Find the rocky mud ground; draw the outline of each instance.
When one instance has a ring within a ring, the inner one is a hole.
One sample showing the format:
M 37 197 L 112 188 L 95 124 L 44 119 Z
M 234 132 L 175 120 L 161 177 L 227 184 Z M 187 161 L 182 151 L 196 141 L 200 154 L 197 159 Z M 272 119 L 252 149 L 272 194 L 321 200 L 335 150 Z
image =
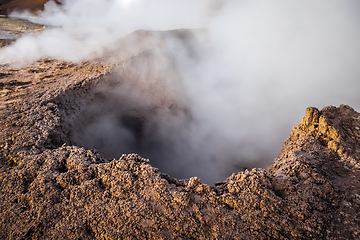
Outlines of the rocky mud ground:
M 25 34 L 34 33 L 39 32 L 45 29 L 45 26 L 32 23 L 26 20 L 8 18 L 0 15 L 0 47 L 3 47 L 8 45 L 12 43 L 18 38 Z
M 14 68 L 6 65 L 0 66 L 0 239 L 360 239 L 360 114 L 347 105 L 325 107 L 321 110 L 309 107 L 299 125 L 293 128 L 290 136 L 285 142 L 279 155 L 268 169 L 255 169 L 234 173 L 224 181 L 211 186 L 203 184 L 198 177 L 182 180 L 175 179 L 151 166 L 148 160 L 136 154 L 123 155 L 118 159 L 105 158 L 95 150 L 81 148 L 73 137 L 74 132 L 82 121 L 83 103 L 92 99 L 91 90 L 115 71 L 126 75 L 122 70 L 134 66 L 133 56 L 123 62 L 105 61 L 101 60 L 76 64 L 52 60 L 43 60 L 22 68 Z M 141 57 L 137 52 L 134 56 Z

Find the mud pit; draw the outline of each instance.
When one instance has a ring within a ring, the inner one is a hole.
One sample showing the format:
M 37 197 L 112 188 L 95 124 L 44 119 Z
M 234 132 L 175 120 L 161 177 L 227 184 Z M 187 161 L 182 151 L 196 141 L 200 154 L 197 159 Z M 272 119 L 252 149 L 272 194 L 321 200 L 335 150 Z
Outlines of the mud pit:
M 151 165 L 158 168 L 162 172 L 179 179 L 184 179 L 196 176 L 206 183 L 213 184 L 218 181 L 223 181 L 234 172 L 257 166 L 258 162 L 232 156 L 231 148 L 224 148 L 215 153 L 210 147 L 206 147 L 206 142 L 211 136 L 207 138 L 200 138 L 195 135 L 210 134 L 211 131 L 205 132 L 198 130 L 203 124 L 196 116 L 183 79 L 178 69 L 179 64 L 166 44 L 166 38 L 175 36 L 183 39 L 183 43 L 188 47 L 190 54 L 194 54 L 186 39 L 191 37 L 191 31 L 157 32 L 152 33 L 139 31 L 135 33 L 144 41 L 159 43 L 125 60 L 117 61 L 111 72 L 95 81 L 82 94 L 82 98 L 75 98 L 77 108 L 75 112 L 65 117 L 65 122 L 69 122 L 70 140 L 71 144 L 89 149 L 96 149 L 104 157 L 110 159 L 116 159 L 125 153 L 136 153 L 150 160 Z
M 87 91 L 85 98 L 79 101 L 81 110 L 68 118 L 75 119 L 72 126 L 72 136 L 71 140 L 75 145 L 84 147 L 88 149 L 97 149 L 102 156 L 109 159 L 118 158 L 125 153 L 137 153 L 149 159 L 154 167 L 158 167 L 161 171 L 178 178 L 188 178 L 197 173 L 195 168 L 185 165 L 182 160 L 186 155 L 181 153 L 186 147 L 190 151 L 192 147 L 186 145 L 192 143 L 186 137 L 192 120 L 192 116 L 190 108 L 181 97 L 186 95 L 182 92 L 178 92 L 181 80 L 171 63 L 163 64 L 167 59 L 159 59 L 158 53 L 147 51 L 127 61 L 122 62 L 120 66 L 115 67 L 109 75 L 100 78 L 98 83 Z M 193 158 L 194 166 L 196 166 L 196 159 L 192 156 L 186 156 Z
M 163 146 L 172 146 L 168 139 L 162 139 L 162 130 L 172 136 L 177 134 L 193 121 L 192 112 L 182 92 L 174 91 L 156 76 L 177 76 L 172 67 L 168 73 L 146 60 L 150 67 L 144 72 L 135 71 L 139 56 L 143 59 L 151 59 L 151 53 L 143 49 L 121 60 L 113 61 L 101 60 L 76 64 L 52 60 L 44 60 L 23 68 L 0 67 L 0 185 L 0 238 L 5 239 L 238 239 L 358 239 L 360 232 L 360 115 L 349 106 L 327 107 L 321 110 L 308 108 L 298 126 L 294 127 L 289 138 L 285 142 L 279 155 L 268 169 L 255 169 L 234 173 L 222 182 L 209 186 L 196 177 L 178 180 L 153 167 L 156 163 L 163 169 L 167 163 L 143 158 L 133 153 L 111 159 L 121 151 L 139 150 L 151 156 L 153 149 L 160 151 Z M 141 81 L 143 75 L 152 76 L 157 84 L 150 98 L 142 93 L 142 89 L 154 89 Z M 120 90 L 134 93 L 136 97 L 145 97 L 143 101 L 135 101 L 132 94 L 118 94 Z M 125 144 L 117 144 L 110 152 L 106 145 L 115 140 Z M 174 120 L 183 127 L 173 129 L 171 124 Z M 159 119 L 171 119 L 163 124 L 159 124 Z M 137 80 L 124 83 L 124 78 Z M 91 149 L 94 145 L 100 153 Z

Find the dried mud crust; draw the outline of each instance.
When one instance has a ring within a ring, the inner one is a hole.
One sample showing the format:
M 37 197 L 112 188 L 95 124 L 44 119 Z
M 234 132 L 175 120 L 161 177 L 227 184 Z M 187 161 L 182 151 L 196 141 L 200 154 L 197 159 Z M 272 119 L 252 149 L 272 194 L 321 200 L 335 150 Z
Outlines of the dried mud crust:
M 64 63 L 53 60 L 45 60 L 28 67 L 19 69 L 0 66 L 0 126 L 1 130 L 0 135 L 0 148 L 1 163 L 12 162 L 17 162 L 16 158 L 20 158 L 24 155 L 38 153 L 48 149 L 56 148 L 65 143 L 69 143 L 69 130 L 65 128 L 63 122 L 68 112 L 77 107 L 76 102 L 77 97 L 81 99 L 81 94 L 92 84 L 96 84 L 96 80 L 99 76 L 107 73 L 110 69 L 111 64 L 89 63 L 85 62 L 81 64 Z
M 26 68 L 16 69 L 4 66 L 0 67 L 0 163 L 0 239 L 214 239 L 358 239 L 360 232 L 360 173 L 359 169 L 360 151 L 360 115 L 349 106 L 327 107 L 321 110 L 309 108 L 298 126 L 294 127 L 290 137 L 284 144 L 279 156 L 267 170 L 261 169 L 235 173 L 223 182 L 218 183 L 211 187 L 203 183 L 196 177 L 185 180 L 177 180 L 153 168 L 148 161 L 135 154 L 124 155 L 118 160 L 106 160 L 96 152 L 72 145 L 69 124 L 66 117 L 79 110 L 79 102 L 90 88 L 99 81 L 100 77 L 111 72 L 114 64 L 90 63 L 75 64 L 46 60 Z

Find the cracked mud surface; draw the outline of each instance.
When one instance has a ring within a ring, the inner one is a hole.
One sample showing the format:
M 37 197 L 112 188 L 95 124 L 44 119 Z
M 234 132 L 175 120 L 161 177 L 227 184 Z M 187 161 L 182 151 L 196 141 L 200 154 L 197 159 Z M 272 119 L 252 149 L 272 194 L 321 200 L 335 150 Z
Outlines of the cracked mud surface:
M 77 146 L 73 133 L 82 115 L 75 114 L 82 111 L 82 99 L 87 99 L 90 90 L 105 76 L 109 76 L 117 67 L 130 66 L 131 61 L 118 64 L 102 61 L 76 64 L 50 60 L 44 60 L 24 68 L 0 66 L 0 239 L 222 239 L 359 239 L 360 232 L 360 114 L 348 106 L 317 108 L 308 108 L 299 125 L 293 128 L 291 135 L 285 142 L 279 155 L 268 169 L 254 169 L 232 174 L 227 180 L 208 187 L 198 177 L 182 180 L 177 180 L 150 165 L 149 161 L 136 154 L 124 155 L 118 159 L 105 158 L 95 150 L 88 150 Z

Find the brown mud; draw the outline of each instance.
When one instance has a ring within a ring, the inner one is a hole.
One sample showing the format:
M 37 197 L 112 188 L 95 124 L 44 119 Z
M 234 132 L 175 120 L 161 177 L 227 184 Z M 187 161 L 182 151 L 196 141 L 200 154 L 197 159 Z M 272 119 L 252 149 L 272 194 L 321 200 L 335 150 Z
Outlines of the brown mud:
M 105 158 L 96 151 L 80 147 L 74 135 L 84 119 L 85 103 L 97 96 L 92 90 L 107 78 L 109 86 L 116 84 L 111 77 L 114 73 L 121 79 L 137 76 L 136 66 L 138 62 L 151 56 L 153 45 L 127 54 L 128 58 L 117 62 L 101 60 L 76 64 L 44 59 L 22 69 L 3 65 L 0 69 L 0 239 L 360 239 L 360 114 L 347 105 L 325 107 L 321 110 L 309 107 L 299 125 L 294 127 L 289 138 L 285 142 L 279 155 L 268 169 L 254 169 L 232 174 L 229 178 L 212 186 L 204 185 L 198 177 L 182 180 L 176 179 L 151 166 L 148 160 L 136 154 L 124 155 L 118 159 Z M 153 103 L 165 108 L 173 106 L 171 94 L 165 95 Z M 182 105 L 178 104 L 175 109 L 183 111 Z M 139 129 L 131 125 L 130 129 Z

